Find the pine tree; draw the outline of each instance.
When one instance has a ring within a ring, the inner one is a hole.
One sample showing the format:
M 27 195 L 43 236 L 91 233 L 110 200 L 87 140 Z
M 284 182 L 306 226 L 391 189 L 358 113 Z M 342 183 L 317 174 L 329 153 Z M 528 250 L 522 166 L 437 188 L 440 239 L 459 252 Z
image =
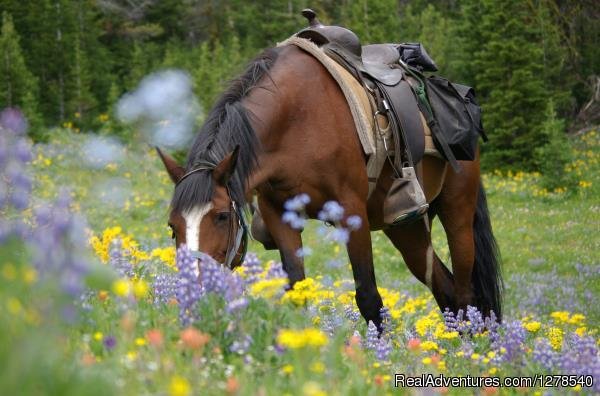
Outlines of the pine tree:
M 30 124 L 35 129 L 40 123 L 36 100 L 37 96 L 37 83 L 35 78 L 27 68 L 22 52 L 19 41 L 19 35 L 15 30 L 12 18 L 6 11 L 2 16 L 2 25 L 0 37 L 0 108 L 9 107 L 20 107 L 28 119 Z
M 535 14 L 528 4 L 517 0 L 508 0 L 501 2 L 490 0 L 468 0 L 463 10 L 465 17 L 463 21 L 464 47 L 464 59 L 462 72 L 466 80 L 474 85 L 483 108 L 484 122 L 490 141 L 483 148 L 484 152 L 483 161 L 485 166 L 524 166 L 530 168 L 534 166 L 533 151 L 541 138 L 539 126 L 544 118 L 545 105 L 548 95 L 544 79 L 542 39 L 539 27 L 534 20 Z
M 359 37 L 363 44 L 390 42 L 399 42 L 400 22 L 398 6 L 398 2 L 394 0 L 381 0 L 377 1 L 369 0 L 357 0 L 348 5 L 344 18 L 344 25 L 354 31 Z
M 575 185 L 575 181 L 566 170 L 565 166 L 573 160 L 573 156 L 569 146 L 569 142 L 565 130 L 565 124 L 564 120 L 558 118 L 555 109 L 554 101 L 550 98 L 547 103 L 545 114 L 545 119 L 541 126 L 541 135 L 543 139 L 534 151 L 536 164 L 542 175 L 542 183 L 544 187 L 551 190 L 557 188 L 571 187 Z

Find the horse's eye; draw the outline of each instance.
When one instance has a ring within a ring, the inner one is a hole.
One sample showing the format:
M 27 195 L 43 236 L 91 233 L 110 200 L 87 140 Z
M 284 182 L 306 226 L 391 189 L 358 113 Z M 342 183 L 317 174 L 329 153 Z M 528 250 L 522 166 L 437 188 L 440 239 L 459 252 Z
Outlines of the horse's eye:
M 229 212 L 219 212 L 221 213 L 217 213 L 216 220 L 218 222 L 224 222 L 229 220 L 230 214 Z

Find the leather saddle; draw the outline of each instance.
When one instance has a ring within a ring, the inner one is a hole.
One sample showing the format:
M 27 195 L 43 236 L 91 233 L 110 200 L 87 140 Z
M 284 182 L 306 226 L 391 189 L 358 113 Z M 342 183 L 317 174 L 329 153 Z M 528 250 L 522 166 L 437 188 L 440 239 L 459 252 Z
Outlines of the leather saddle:
M 392 126 L 392 131 L 396 142 L 394 162 L 397 168 L 401 168 L 408 163 L 414 164 L 420 161 L 423 155 L 425 146 L 423 127 L 419 111 L 417 99 L 409 83 L 405 71 L 400 62 L 400 54 L 395 44 L 374 44 L 362 46 L 358 37 L 355 33 L 345 27 L 323 25 L 317 18 L 315 12 L 309 9 L 304 9 L 301 14 L 309 21 L 309 26 L 296 34 L 297 37 L 308 39 L 323 49 L 327 55 L 347 70 L 375 97 L 378 107 L 375 111 L 387 114 Z
M 296 36 L 308 39 L 321 47 L 325 46 L 349 60 L 362 72 L 382 83 L 388 85 L 396 85 L 403 77 L 403 70 L 397 67 L 399 63 L 400 55 L 394 44 L 376 44 L 361 46 L 360 40 L 356 34 L 345 27 L 324 25 L 318 20 L 314 11 L 309 9 L 304 9 L 301 14 L 309 20 L 309 27 L 302 30 L 296 34 Z

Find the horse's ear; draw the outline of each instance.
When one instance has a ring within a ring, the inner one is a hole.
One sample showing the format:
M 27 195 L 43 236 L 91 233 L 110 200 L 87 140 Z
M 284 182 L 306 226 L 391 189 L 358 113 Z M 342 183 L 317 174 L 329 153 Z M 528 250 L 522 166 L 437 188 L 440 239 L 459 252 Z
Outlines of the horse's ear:
M 237 145 L 232 152 L 226 155 L 223 159 L 215 168 L 212 173 L 214 179 L 218 185 L 225 186 L 230 179 L 234 172 L 237 163 L 240 147 L 241 146 Z
M 185 169 L 177 164 L 177 162 L 171 157 L 169 155 L 162 152 L 159 147 L 156 146 L 155 148 L 165 167 L 171 179 L 175 183 L 177 183 L 185 173 Z

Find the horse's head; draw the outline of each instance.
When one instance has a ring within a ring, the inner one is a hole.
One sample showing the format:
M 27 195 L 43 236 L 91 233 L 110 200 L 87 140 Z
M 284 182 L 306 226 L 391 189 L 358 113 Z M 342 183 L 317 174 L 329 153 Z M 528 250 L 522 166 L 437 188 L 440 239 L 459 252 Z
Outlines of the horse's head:
M 193 179 L 202 180 L 205 185 L 194 186 L 195 189 L 199 188 L 209 192 L 207 199 L 199 202 L 192 202 L 184 207 L 171 206 L 168 224 L 172 230 L 174 239 L 177 247 L 185 243 L 191 251 L 193 256 L 199 259 L 204 254 L 209 255 L 218 262 L 232 268 L 241 264 L 245 251 L 247 242 L 246 229 L 241 208 L 238 203 L 233 200 L 229 188 L 229 182 L 234 172 L 238 157 L 239 145 L 233 151 L 228 154 L 217 165 L 203 165 L 187 170 L 177 164 L 175 160 L 157 148 L 158 153 L 176 189 L 187 187 L 181 185 L 184 180 L 204 171 L 206 177 Z

